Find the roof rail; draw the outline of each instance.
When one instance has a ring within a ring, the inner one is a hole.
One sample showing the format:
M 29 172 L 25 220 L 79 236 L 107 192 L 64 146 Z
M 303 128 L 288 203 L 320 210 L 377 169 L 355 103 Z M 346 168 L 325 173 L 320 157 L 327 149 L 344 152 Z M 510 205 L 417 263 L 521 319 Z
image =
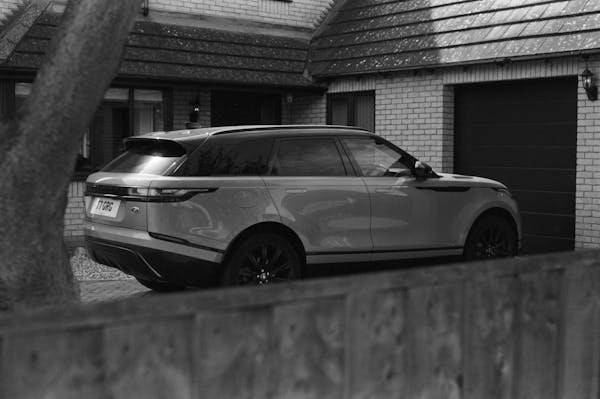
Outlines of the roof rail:
M 218 130 L 212 133 L 212 135 L 218 135 L 230 133 L 235 133 L 253 131 L 260 130 L 260 131 L 285 129 L 286 130 L 313 129 L 341 129 L 358 131 L 362 131 L 372 133 L 368 130 L 363 128 L 350 126 L 338 125 L 251 125 L 247 126 L 235 126 L 223 128 L 223 130 Z

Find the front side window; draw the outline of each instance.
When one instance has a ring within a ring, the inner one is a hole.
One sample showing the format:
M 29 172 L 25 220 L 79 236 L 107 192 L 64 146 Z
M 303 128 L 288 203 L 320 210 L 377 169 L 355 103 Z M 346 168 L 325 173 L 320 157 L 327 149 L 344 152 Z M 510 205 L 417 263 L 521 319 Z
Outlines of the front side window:
M 387 145 L 384 141 L 370 138 L 344 138 L 344 142 L 350 153 L 359 167 L 363 176 L 375 177 L 390 176 L 411 176 L 411 171 L 406 165 L 410 161 L 407 154 L 399 152 Z
M 252 176 L 263 175 L 267 172 L 268 158 L 271 150 L 273 139 L 237 139 L 231 140 L 226 138 L 216 137 L 211 137 L 197 150 L 191 155 L 182 170 L 182 174 L 189 176 Z
M 327 138 L 322 139 L 316 138 L 309 139 L 285 139 L 280 141 L 276 154 L 273 161 L 271 174 L 278 176 L 346 176 L 346 171 L 335 141 Z

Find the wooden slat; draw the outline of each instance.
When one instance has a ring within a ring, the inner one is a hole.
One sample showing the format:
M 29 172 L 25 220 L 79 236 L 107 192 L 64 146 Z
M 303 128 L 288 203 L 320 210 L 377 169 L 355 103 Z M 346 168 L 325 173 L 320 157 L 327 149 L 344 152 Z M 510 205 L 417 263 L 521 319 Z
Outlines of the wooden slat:
M 53 398 L 70 399 L 91 398 L 101 399 L 108 397 L 104 384 L 104 372 L 102 356 L 102 336 L 100 329 L 79 329 L 68 331 L 57 331 L 49 333 L 21 334 L 3 337 L 2 342 L 0 388 L 0 397 L 8 399 Z
M 408 290 L 408 309 L 407 340 L 410 351 L 406 367 L 410 371 L 408 375 L 408 398 L 447 398 L 456 399 L 461 398 L 464 380 L 462 364 L 463 346 L 462 338 L 463 294 L 464 288 L 462 284 L 447 284 L 435 286 L 414 288 Z
M 195 326 L 196 333 L 194 337 L 195 342 L 194 353 L 196 361 L 195 366 L 195 397 L 202 398 L 236 399 L 247 398 L 262 399 L 268 397 L 270 375 L 268 354 L 270 349 L 270 341 L 272 313 L 270 308 L 260 308 L 218 313 L 208 313 L 198 315 Z
M 515 379 L 514 372 L 514 362 L 515 340 L 514 336 L 517 296 L 517 279 L 513 277 L 506 277 L 501 279 L 476 281 L 468 284 L 465 308 L 466 315 L 465 338 L 465 399 L 493 398 L 498 399 L 508 399 L 512 397 L 512 387 Z
M 294 304 L 285 304 L 275 307 L 272 329 L 273 341 L 271 348 L 271 381 L 272 387 L 271 398 L 292 398 L 339 399 L 343 393 L 344 371 L 344 332 L 343 328 L 345 303 L 343 299 L 330 299 L 332 300 L 310 301 Z
M 568 269 L 565 283 L 566 301 L 564 319 L 562 324 L 565 329 L 563 345 L 563 353 L 562 398 L 596 399 L 600 397 L 599 385 L 600 379 L 600 268 L 574 266 Z
M 353 295 L 349 298 L 348 309 L 347 329 L 348 337 L 347 343 L 348 387 L 348 398 L 357 399 L 368 399 L 402 397 L 407 394 L 407 385 L 413 371 L 407 368 L 408 355 L 411 350 L 406 336 L 408 322 L 406 313 L 407 297 L 406 289 L 382 292 L 364 293 L 360 295 Z
M 520 276 L 520 299 L 518 319 L 519 337 L 518 356 L 516 370 L 518 377 L 516 383 L 515 398 L 526 399 L 552 399 L 558 397 L 558 379 L 561 359 L 559 355 L 561 328 L 560 324 L 562 311 L 561 294 L 562 273 L 561 271 L 547 273 L 527 274 Z
M 139 323 L 130 323 L 105 327 L 104 333 L 104 349 L 106 377 L 105 385 L 109 387 L 111 398 L 118 399 L 140 398 L 151 399 L 186 399 L 192 397 L 192 366 L 191 339 L 193 328 L 192 318 L 161 318 Z

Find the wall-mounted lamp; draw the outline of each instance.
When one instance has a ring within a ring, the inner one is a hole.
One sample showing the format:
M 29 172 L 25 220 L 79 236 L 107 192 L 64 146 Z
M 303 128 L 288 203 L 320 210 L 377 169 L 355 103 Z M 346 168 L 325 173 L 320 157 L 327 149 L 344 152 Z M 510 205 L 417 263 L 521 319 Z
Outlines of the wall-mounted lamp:
M 148 16 L 149 14 L 149 0 L 142 0 L 142 4 L 141 6 L 142 10 L 142 14 L 145 16 Z
M 197 97 L 195 101 L 190 102 L 190 104 L 192 108 L 191 112 L 189 114 L 189 122 L 195 123 L 198 122 L 199 117 L 200 113 L 200 102 L 198 98 Z
M 285 98 L 286 102 L 288 103 L 292 103 L 294 101 L 294 97 L 292 93 L 286 93 Z
M 581 75 L 582 85 L 586 93 L 589 100 L 592 101 L 596 101 L 598 98 L 598 89 L 595 83 L 594 74 L 590 70 L 586 68 Z

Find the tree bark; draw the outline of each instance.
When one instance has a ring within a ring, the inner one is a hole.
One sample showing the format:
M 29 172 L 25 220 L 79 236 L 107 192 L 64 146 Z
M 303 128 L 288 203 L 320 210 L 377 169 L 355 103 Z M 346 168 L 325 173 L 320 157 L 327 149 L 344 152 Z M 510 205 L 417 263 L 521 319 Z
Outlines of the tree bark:
M 0 310 L 11 310 L 78 301 L 78 290 L 74 282 L 63 237 L 65 208 L 67 201 L 67 192 L 74 166 L 80 140 L 113 77 L 117 71 L 128 34 L 139 6 L 139 0 L 72 0 L 67 7 L 61 25 L 51 43 L 46 60 L 38 72 L 31 94 L 13 119 L 0 125 Z

